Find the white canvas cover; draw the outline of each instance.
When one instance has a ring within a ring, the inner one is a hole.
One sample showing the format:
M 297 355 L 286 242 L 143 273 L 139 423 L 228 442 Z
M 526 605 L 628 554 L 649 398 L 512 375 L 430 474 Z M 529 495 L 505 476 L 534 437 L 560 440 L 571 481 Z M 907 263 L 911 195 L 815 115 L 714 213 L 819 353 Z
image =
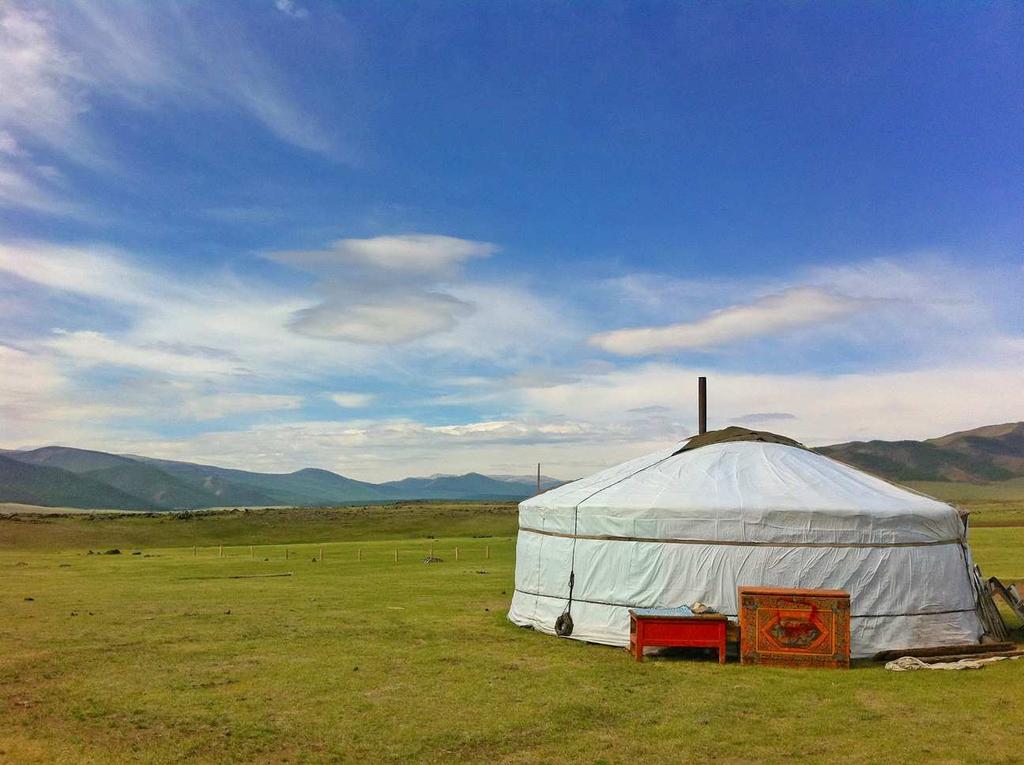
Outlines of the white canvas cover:
M 734 618 L 738 585 L 847 590 L 851 596 L 851 649 L 854 657 L 867 657 L 881 650 L 977 642 L 983 630 L 978 614 L 964 523 L 955 507 L 899 487 L 814 452 L 780 443 L 720 442 L 680 453 L 680 445 L 636 459 L 533 497 L 520 504 L 515 585 L 509 620 L 553 634 L 556 620 L 569 606 L 570 572 L 574 573 L 571 609 L 574 639 L 620 646 L 628 645 L 628 607 L 673 607 L 701 601 Z

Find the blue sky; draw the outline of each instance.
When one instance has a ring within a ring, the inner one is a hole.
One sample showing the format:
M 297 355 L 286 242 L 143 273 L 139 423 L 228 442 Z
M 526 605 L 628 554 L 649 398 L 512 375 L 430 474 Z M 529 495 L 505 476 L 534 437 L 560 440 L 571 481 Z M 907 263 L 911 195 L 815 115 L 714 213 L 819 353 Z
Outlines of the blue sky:
M 856 438 L 917 438 L 1024 416 L 1024 10 L 1017 4 L 327 3 L 286 0 L 238 3 L 14 2 L 0 9 L 0 446 L 74 445 L 283 472 L 312 464 L 370 480 L 443 472 L 528 473 L 539 460 L 550 474 L 572 477 L 684 437 L 694 429 L 694 377 L 710 376 L 712 426 L 746 422 L 816 444 Z

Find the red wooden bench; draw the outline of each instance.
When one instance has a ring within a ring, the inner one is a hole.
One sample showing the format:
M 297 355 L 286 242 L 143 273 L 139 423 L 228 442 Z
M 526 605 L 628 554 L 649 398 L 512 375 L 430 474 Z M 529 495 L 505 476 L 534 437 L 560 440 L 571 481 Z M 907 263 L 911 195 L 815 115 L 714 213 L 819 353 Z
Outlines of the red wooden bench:
M 719 663 L 726 663 L 726 640 L 727 618 L 721 614 L 693 614 L 681 609 L 630 609 L 630 640 L 629 651 L 638 661 L 642 661 L 644 647 L 693 647 L 718 649 Z

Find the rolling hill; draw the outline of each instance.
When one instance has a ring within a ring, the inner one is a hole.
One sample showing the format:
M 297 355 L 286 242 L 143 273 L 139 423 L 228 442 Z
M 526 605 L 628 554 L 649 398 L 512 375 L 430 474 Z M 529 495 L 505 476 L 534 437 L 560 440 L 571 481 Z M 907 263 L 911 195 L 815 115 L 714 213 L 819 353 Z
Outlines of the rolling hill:
M 469 500 L 474 499 L 521 499 L 534 494 L 534 484 L 528 481 L 503 480 L 472 473 L 461 476 L 438 476 L 375 484 L 355 480 L 326 470 L 308 468 L 285 474 L 260 473 L 192 463 L 55 446 L 26 451 L 0 451 L 0 501 L 58 507 L 169 510 L 230 506 L 314 506 L 419 499 Z
M 55 467 L 18 461 L 2 453 L 0 457 L 0 501 L 47 506 L 66 506 L 90 509 L 138 509 L 142 507 L 140 500 L 108 484 Z
M 135 464 L 135 461 L 128 457 L 97 451 L 58 446 L 48 446 L 28 451 L 6 451 L 0 452 L 13 459 L 29 464 L 59 468 L 77 474 L 114 467 Z
M 443 475 L 426 478 L 411 478 L 380 484 L 376 487 L 386 495 L 401 499 L 509 499 L 524 498 L 534 493 L 533 485 L 526 483 L 515 483 L 490 477 L 477 473 L 470 473 L 460 476 Z
M 347 478 L 326 470 L 308 468 L 285 474 L 258 473 L 198 464 L 141 457 L 133 457 L 172 475 L 201 487 L 215 498 L 214 506 L 245 504 L 260 505 L 302 504 L 309 505 L 336 502 L 381 501 L 388 498 L 373 490 L 375 485 Z
M 1024 477 L 1024 421 L 983 427 L 922 441 L 882 441 L 852 442 L 816 448 L 818 452 L 894 481 L 933 481 L 979 483 L 1004 481 Z

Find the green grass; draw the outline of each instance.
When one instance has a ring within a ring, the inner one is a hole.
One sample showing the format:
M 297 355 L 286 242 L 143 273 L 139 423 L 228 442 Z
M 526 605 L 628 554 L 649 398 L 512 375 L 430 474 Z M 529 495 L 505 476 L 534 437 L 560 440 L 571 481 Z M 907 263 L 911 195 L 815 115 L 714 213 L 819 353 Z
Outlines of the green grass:
M 514 627 L 504 619 L 513 586 L 515 516 L 510 506 L 425 505 L 365 510 L 229 513 L 176 521 L 165 518 L 49 518 L 44 524 L 0 519 L 0 710 L 0 762 L 436 762 L 575 763 L 710 760 L 717 762 L 1021 762 L 1017 720 L 1024 718 L 1023 662 L 1002 662 L 978 672 L 889 673 L 871 664 L 847 672 L 768 669 L 698 660 L 653 660 L 637 665 L 621 650 L 562 640 Z M 972 549 L 987 575 L 1024 580 L 1024 528 L 975 528 Z M 431 546 L 445 562 L 431 566 L 419 562 Z M 122 556 L 88 555 L 86 551 L 118 546 Z M 290 577 L 223 578 L 289 572 Z M 324 561 L 312 562 L 323 542 Z
M 1000 482 L 980 484 L 945 482 L 909 482 L 908 486 L 944 501 L 951 502 L 971 513 L 971 525 L 976 526 L 1024 526 L 1024 479 L 1019 478 Z
M 1016 501 L 1024 505 L 1024 478 L 1017 478 L 1008 480 L 986 483 L 947 482 L 937 481 L 923 481 L 909 482 L 905 484 L 919 491 L 947 501 Z
M 512 503 L 408 502 L 382 505 L 318 509 L 274 509 L 219 511 L 201 511 L 190 513 L 153 513 L 140 516 L 124 514 L 20 515 L 9 518 L 0 517 L 0 549 L 29 549 L 70 550 L 195 545 L 293 543 L 315 541 L 400 539 L 443 535 L 514 535 L 517 527 L 516 505 Z

